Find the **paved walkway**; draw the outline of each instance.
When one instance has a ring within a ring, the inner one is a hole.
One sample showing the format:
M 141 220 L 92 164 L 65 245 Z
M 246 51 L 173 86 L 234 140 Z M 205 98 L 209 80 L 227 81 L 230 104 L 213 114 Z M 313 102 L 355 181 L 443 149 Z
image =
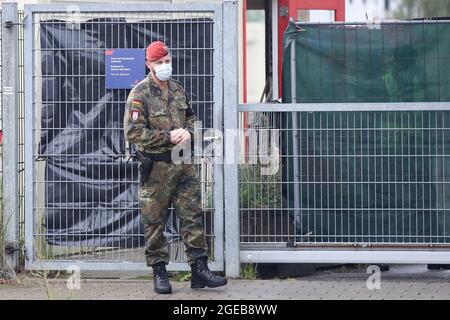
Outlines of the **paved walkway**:
M 223 299 L 286 299 L 390 299 L 450 299 L 450 271 L 428 271 L 425 266 L 393 266 L 390 271 L 381 273 L 381 288 L 373 290 L 367 289 L 367 281 L 368 275 L 365 268 L 355 269 L 337 269 L 320 271 L 312 276 L 281 280 L 231 280 L 225 288 L 191 290 L 188 282 L 180 282 L 172 281 L 173 289 L 173 295 L 158 295 L 153 292 L 151 280 L 122 277 L 117 279 L 81 279 L 81 290 L 68 290 L 65 280 L 49 280 L 47 285 L 41 280 L 26 278 L 18 285 L 0 285 L 0 299 L 148 299 L 192 299 L 196 300 Z

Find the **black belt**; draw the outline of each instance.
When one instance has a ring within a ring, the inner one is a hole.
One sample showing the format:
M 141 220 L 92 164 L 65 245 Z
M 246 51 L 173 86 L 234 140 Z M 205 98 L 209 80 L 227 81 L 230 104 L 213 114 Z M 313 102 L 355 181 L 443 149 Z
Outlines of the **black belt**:
M 146 158 L 154 162 L 172 162 L 172 151 L 167 151 L 163 153 L 156 154 L 154 153 L 150 153 L 142 151 L 136 150 L 137 159 L 141 161 Z M 179 155 L 179 157 L 183 157 L 183 150 L 180 150 Z
M 152 161 L 159 162 L 172 162 L 171 153 L 171 151 L 167 151 L 169 152 L 166 152 L 159 154 L 146 153 L 144 154 L 152 160 Z

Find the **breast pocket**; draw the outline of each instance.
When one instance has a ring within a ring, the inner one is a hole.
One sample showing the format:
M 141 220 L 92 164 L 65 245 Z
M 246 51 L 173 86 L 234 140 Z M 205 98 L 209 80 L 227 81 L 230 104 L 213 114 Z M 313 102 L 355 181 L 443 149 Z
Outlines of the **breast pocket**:
M 175 102 L 177 111 L 177 115 L 180 123 L 184 125 L 186 118 L 186 111 L 188 107 L 185 100 L 183 99 L 182 99 L 175 100 Z
M 149 122 L 151 127 L 157 129 L 162 129 L 160 130 L 166 129 L 170 129 L 172 125 L 171 117 L 167 110 L 157 110 L 155 111 L 150 111 L 149 114 Z

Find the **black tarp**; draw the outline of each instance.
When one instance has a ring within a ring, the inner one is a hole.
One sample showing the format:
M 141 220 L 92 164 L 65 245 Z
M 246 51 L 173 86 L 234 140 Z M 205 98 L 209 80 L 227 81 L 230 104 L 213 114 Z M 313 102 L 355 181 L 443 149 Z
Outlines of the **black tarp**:
M 137 247 L 143 244 L 142 234 L 143 229 L 139 220 L 138 202 L 137 163 L 125 158 L 125 143 L 123 133 L 123 118 L 125 103 L 129 89 L 105 89 L 105 67 L 104 50 L 119 48 L 145 48 L 151 41 L 162 40 L 172 48 L 174 78 L 182 82 L 188 93 L 194 109 L 206 129 L 212 126 L 213 93 L 212 86 L 212 20 L 208 18 L 129 22 L 124 18 L 101 18 L 87 21 L 78 25 L 73 25 L 60 20 L 40 21 L 40 44 L 42 79 L 42 99 L 40 141 L 37 160 L 45 162 L 45 218 L 43 223 L 47 243 L 54 245 L 69 245 Z

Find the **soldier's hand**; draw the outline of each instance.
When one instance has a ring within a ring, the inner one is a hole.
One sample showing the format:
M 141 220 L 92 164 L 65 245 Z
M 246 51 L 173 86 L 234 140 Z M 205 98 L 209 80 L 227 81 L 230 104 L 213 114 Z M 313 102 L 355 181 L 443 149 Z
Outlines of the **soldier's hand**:
M 190 132 L 185 129 L 181 129 L 183 130 L 182 137 L 181 141 L 178 143 L 183 143 L 187 141 L 191 138 L 191 136 Z
M 181 139 L 181 129 L 176 129 L 171 131 L 170 132 L 170 139 L 172 144 L 178 144 Z
M 171 143 L 173 144 L 177 144 L 182 143 L 190 139 L 190 133 L 186 130 L 182 128 L 177 129 L 173 130 L 170 133 L 171 139 Z

